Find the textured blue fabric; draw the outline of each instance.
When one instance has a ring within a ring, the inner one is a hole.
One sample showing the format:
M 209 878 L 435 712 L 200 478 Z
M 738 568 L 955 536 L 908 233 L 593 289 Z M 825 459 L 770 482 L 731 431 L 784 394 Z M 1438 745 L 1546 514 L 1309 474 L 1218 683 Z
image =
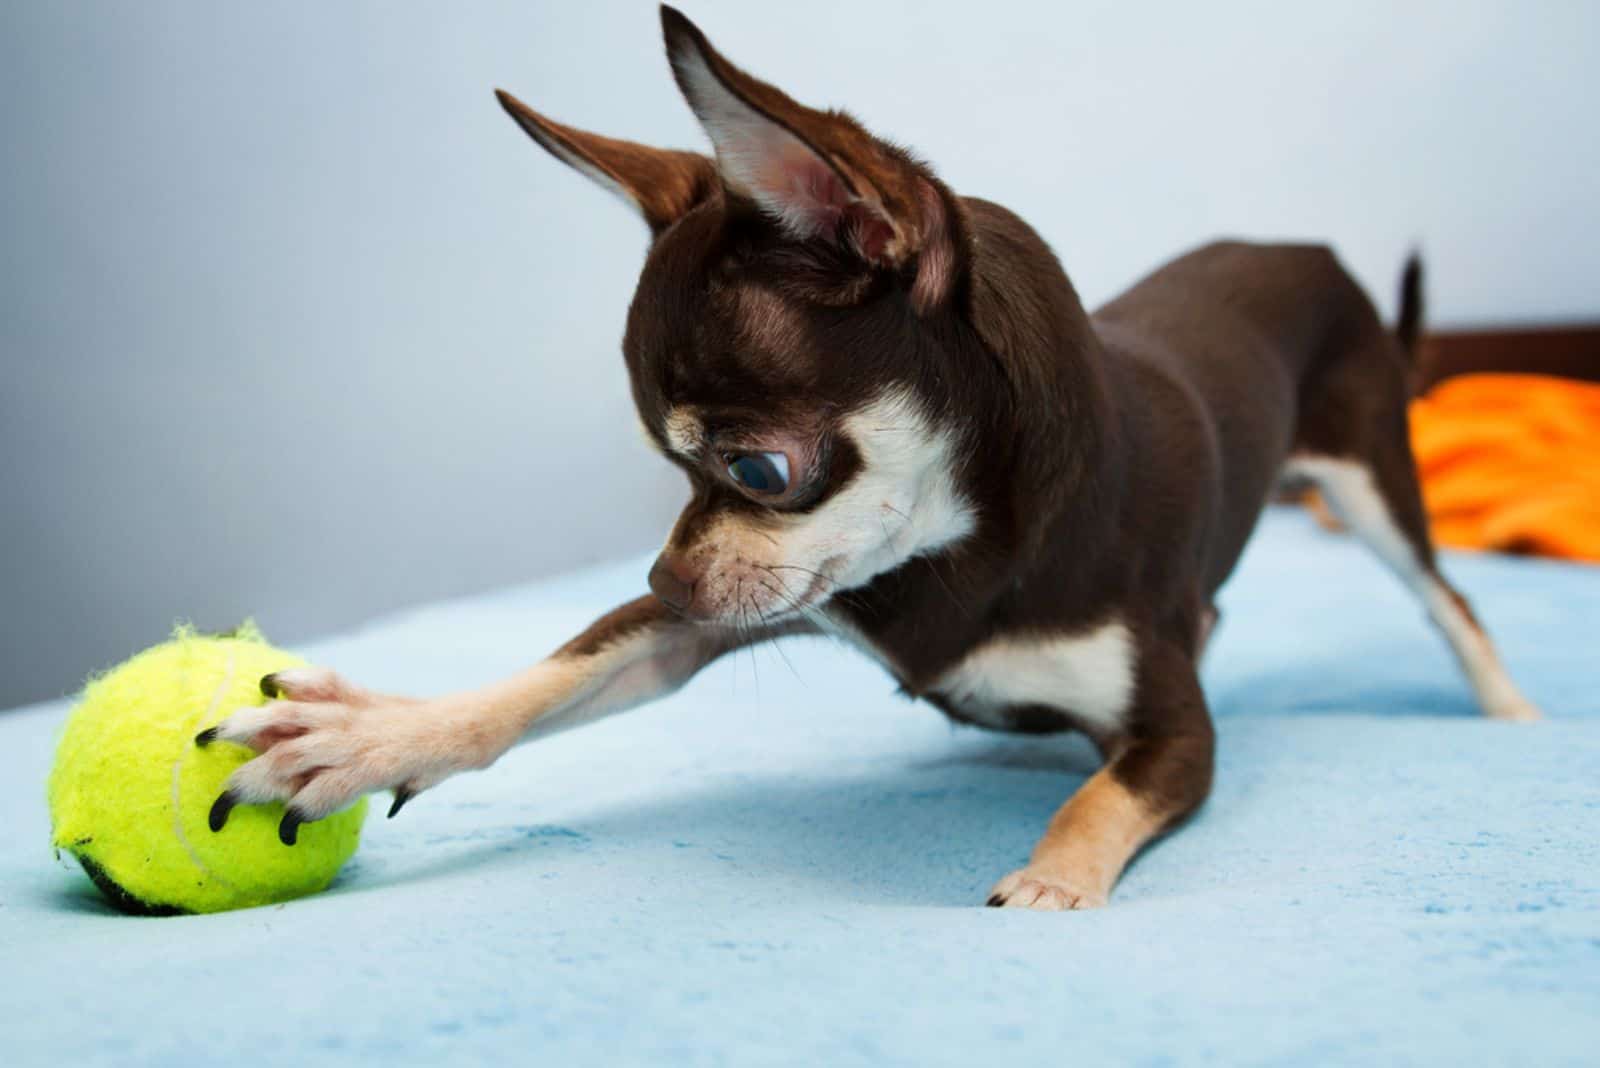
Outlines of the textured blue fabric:
M 1417 606 L 1352 542 L 1318 532 L 1298 514 L 1272 515 L 1227 594 L 1206 676 L 1220 724 L 1220 768 L 1213 800 L 1185 830 L 1150 849 L 1129 871 L 1109 909 L 1071 915 L 982 909 L 990 884 L 1023 861 L 1049 816 L 1092 765 L 1082 742 L 1008 738 L 950 725 L 934 710 L 899 699 L 877 667 L 819 639 L 723 661 L 669 701 L 516 751 L 488 772 L 461 777 L 415 800 L 395 822 L 373 819 L 358 857 L 331 892 L 285 906 L 205 917 L 134 919 L 107 911 L 76 867 L 50 861 L 42 792 L 61 703 L 0 717 L 0 790 L 9 829 L 0 839 L 0 1049 L 6 1064 L 332 1062 L 363 1056 L 388 1062 L 683 1063 L 1594 1064 L 1600 1044 L 1600 570 L 1536 562 L 1452 556 L 1447 564 L 1499 638 L 1510 667 L 1551 720 L 1535 727 L 1484 722 Z M 519 668 L 641 585 L 645 562 L 634 562 L 410 613 L 304 650 L 369 685 L 425 694 L 473 684 Z

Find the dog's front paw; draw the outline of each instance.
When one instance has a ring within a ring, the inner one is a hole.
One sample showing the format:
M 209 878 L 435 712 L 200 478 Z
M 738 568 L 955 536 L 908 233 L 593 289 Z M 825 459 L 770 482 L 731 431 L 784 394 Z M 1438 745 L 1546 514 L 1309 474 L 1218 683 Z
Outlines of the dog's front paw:
M 304 699 L 276 700 L 262 706 L 242 708 L 195 738 L 200 746 L 226 741 L 247 746 L 260 754 L 234 771 L 211 811 L 210 827 L 220 831 L 234 806 L 282 801 L 287 807 L 278 833 L 285 844 L 294 844 L 300 824 L 318 820 L 351 804 L 365 794 L 385 789 L 395 792 L 390 816 L 418 792 L 445 777 L 452 770 L 448 748 L 442 751 L 435 736 L 437 721 L 429 718 L 425 704 L 381 697 L 348 685 L 336 675 L 315 669 L 298 669 L 269 676 L 262 680 L 263 692 L 297 696 Z
M 1091 888 L 1085 883 L 1046 869 L 1030 867 L 1009 874 L 996 885 L 986 904 L 991 907 L 1024 908 L 1047 911 L 1077 910 L 1100 907 L 1106 904 L 1107 896 L 1104 891 Z

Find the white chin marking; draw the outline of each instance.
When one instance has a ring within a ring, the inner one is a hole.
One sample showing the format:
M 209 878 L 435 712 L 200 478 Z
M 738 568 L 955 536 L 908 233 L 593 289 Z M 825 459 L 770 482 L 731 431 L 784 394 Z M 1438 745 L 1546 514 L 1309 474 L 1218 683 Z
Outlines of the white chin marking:
M 930 555 L 971 534 L 975 526 L 975 515 L 956 487 L 952 466 L 955 452 L 953 434 L 934 427 L 910 392 L 898 391 L 883 395 L 845 420 L 844 428 L 861 453 L 862 467 L 855 480 L 815 512 L 794 547 L 823 559 L 833 555 L 842 561 L 833 577 L 841 589 L 859 586 L 917 556 Z
M 956 448 L 951 433 L 935 426 L 909 392 L 895 391 L 883 395 L 845 418 L 842 429 L 860 453 L 861 468 L 851 482 L 810 513 L 768 516 L 765 521 L 726 517 L 708 528 L 700 549 L 707 554 L 706 576 L 708 603 L 719 618 L 736 618 L 756 608 L 769 620 L 798 612 L 840 590 L 857 587 L 915 557 L 932 554 L 970 534 L 976 525 L 973 510 L 956 489 L 952 468 Z

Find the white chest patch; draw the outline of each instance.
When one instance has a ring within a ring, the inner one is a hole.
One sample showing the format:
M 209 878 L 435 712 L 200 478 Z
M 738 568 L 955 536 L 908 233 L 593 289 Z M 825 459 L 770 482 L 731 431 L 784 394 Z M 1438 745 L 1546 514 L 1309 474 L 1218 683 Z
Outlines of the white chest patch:
M 1059 708 L 1096 730 L 1112 731 L 1122 727 L 1133 693 L 1136 662 L 1132 635 L 1121 621 L 1110 621 L 1078 635 L 999 639 L 977 648 L 931 688 L 957 705 L 965 717 L 1005 725 L 1001 712 L 1008 706 L 1037 704 Z

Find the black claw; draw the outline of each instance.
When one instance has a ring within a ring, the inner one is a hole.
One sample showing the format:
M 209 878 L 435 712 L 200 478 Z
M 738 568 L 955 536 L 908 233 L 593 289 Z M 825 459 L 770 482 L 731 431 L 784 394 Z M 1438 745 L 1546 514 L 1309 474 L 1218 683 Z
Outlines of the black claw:
M 1004 904 L 1004 900 L 999 894 L 994 894 L 986 901 L 986 906 L 991 908 L 1000 907 Z
M 279 832 L 280 841 L 287 846 L 296 845 L 298 830 L 301 824 L 305 822 L 303 817 L 293 809 L 287 809 L 280 823 Z
M 219 727 L 213 726 L 202 731 L 197 734 L 194 739 L 194 744 L 202 748 L 207 746 L 218 738 Z
M 406 786 L 400 786 L 395 789 L 392 803 L 386 818 L 393 819 L 405 804 L 415 796 L 415 792 Z
M 271 673 L 262 677 L 259 682 L 259 687 L 262 694 L 268 698 L 275 699 L 281 696 L 282 691 L 277 681 L 277 673 Z
M 212 832 L 220 832 L 226 824 L 230 812 L 238 803 L 238 798 L 230 791 L 224 791 L 216 800 L 210 810 L 208 820 L 209 827 Z

